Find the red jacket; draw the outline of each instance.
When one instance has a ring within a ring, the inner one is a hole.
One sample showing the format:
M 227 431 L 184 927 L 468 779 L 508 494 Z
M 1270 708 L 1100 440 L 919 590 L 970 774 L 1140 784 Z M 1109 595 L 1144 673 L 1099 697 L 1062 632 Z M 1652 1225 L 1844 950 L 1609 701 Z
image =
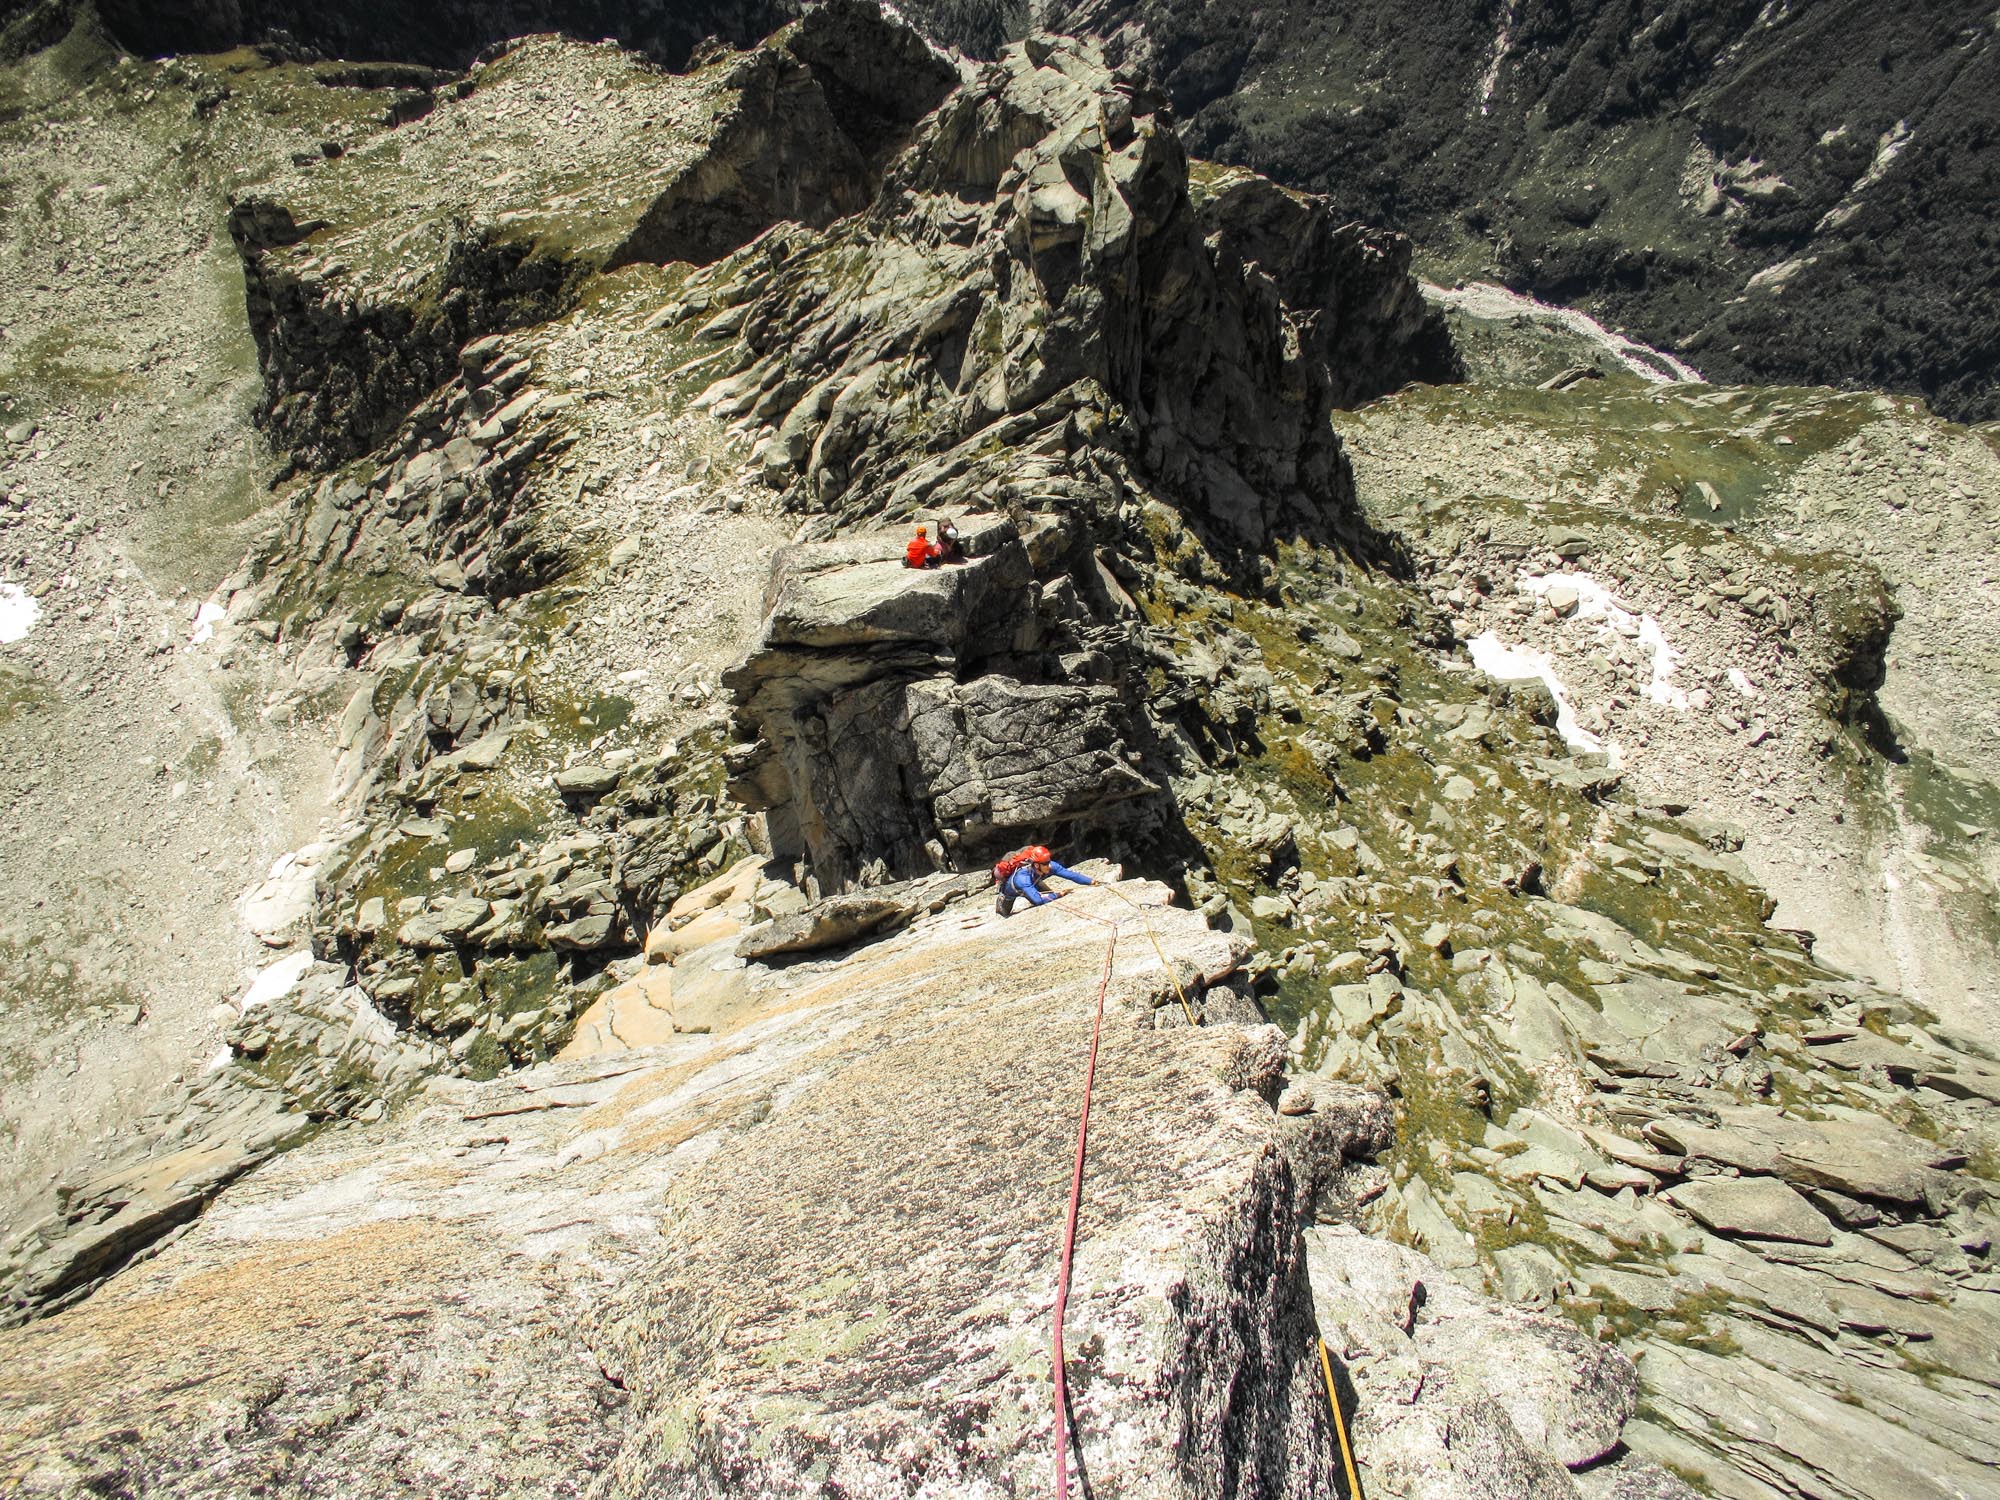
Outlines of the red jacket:
M 927 567 L 939 555 L 940 549 L 933 543 L 921 536 L 912 538 L 906 546 L 905 563 L 906 567 L 919 568 Z

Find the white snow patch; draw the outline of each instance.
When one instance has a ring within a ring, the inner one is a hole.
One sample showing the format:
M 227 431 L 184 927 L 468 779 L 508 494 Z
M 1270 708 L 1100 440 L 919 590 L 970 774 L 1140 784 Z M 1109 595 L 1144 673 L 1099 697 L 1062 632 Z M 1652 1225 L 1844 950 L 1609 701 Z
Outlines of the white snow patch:
M 1747 279 L 1744 286 L 1744 291 L 1758 290 L 1777 291 L 1801 271 L 1816 263 L 1818 256 L 1791 258 L 1756 273 Z
M 1759 696 L 1759 692 L 1745 672 L 1741 668 L 1732 666 L 1728 668 L 1725 675 L 1731 686 L 1744 698 L 1753 698 Z
M 1559 735 L 1572 749 L 1585 752 L 1602 752 L 1606 747 L 1599 737 L 1584 729 L 1577 720 L 1563 683 L 1555 671 L 1549 653 L 1506 645 L 1490 628 L 1467 643 L 1475 667 L 1497 681 L 1539 680 L 1547 686 L 1558 708 L 1557 728 Z M 1614 749 L 1611 756 L 1615 765 L 1618 758 Z
M 0 643 L 11 644 L 24 638 L 37 622 L 41 612 L 39 601 L 15 583 L 0 583 Z
M 1657 385 L 1679 381 L 1702 383 L 1699 372 L 1674 356 L 1610 331 L 1581 311 L 1547 304 L 1490 283 L 1474 282 L 1453 289 L 1422 282 L 1422 293 L 1433 302 L 1456 308 L 1471 316 L 1495 320 L 1524 316 L 1560 327 L 1591 342 L 1617 358 L 1628 370 Z
M 1858 195 L 1879 182 L 1903 151 L 1911 137 L 1912 131 L 1906 120 L 1900 120 L 1879 138 L 1876 152 L 1869 168 L 1850 190 L 1851 194 Z
M 314 961 L 310 950 L 302 950 L 276 961 L 262 969 L 238 1002 L 238 1011 L 244 1013 L 282 998 L 289 993 L 312 967 Z
M 1678 711 L 1687 711 L 1689 704 L 1687 693 L 1672 683 L 1671 679 L 1682 655 L 1670 645 L 1656 619 L 1648 613 L 1641 617 L 1639 640 L 1641 647 L 1651 653 L 1650 675 L 1645 691 L 1650 700 Z
M 210 599 L 200 605 L 195 615 L 188 644 L 192 646 L 205 643 L 213 637 L 215 624 L 225 617 L 226 611 L 218 601 Z
M 1649 677 L 1642 691 L 1650 700 L 1680 712 L 1689 708 L 1688 695 L 1671 681 L 1683 654 L 1670 645 L 1660 624 L 1650 613 L 1634 612 L 1591 574 L 1574 572 L 1523 576 L 1516 585 L 1523 591 L 1544 599 L 1552 588 L 1567 587 L 1579 597 L 1575 618 L 1600 622 L 1601 628 L 1635 640 L 1650 657 Z

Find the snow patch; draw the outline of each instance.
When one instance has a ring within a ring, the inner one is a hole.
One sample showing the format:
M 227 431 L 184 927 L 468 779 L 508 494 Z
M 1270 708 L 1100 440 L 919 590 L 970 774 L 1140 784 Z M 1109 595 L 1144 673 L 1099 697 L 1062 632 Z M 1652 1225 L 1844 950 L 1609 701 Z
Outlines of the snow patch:
M 1576 619 L 1600 622 L 1602 629 L 1634 640 L 1650 657 L 1648 679 L 1642 690 L 1649 700 L 1680 712 L 1689 708 L 1688 695 L 1671 680 L 1683 655 L 1670 644 L 1655 616 L 1631 610 L 1595 577 L 1587 573 L 1573 572 L 1522 576 L 1516 585 L 1523 591 L 1545 600 L 1552 589 L 1566 589 L 1577 597 Z
M 225 617 L 226 611 L 216 599 L 209 599 L 200 605 L 193 620 L 192 629 L 188 644 L 192 646 L 203 644 L 213 638 L 215 624 Z
M 262 969 L 238 1002 L 239 1012 L 244 1013 L 279 1000 L 289 993 L 312 967 L 314 960 L 310 950 L 303 950 L 276 961 Z
M 0 644 L 11 644 L 24 638 L 38 621 L 41 612 L 38 600 L 15 583 L 0 583 Z
M 1858 195 L 1881 181 L 1911 139 L 1912 131 L 1906 120 L 1899 120 L 1878 139 L 1878 145 L 1870 166 L 1850 190 L 1850 195 Z
M 1702 383 L 1700 373 L 1672 355 L 1614 333 L 1580 311 L 1547 304 L 1490 283 L 1474 282 L 1450 289 L 1422 282 L 1423 295 L 1433 303 L 1453 307 L 1471 316 L 1497 321 L 1521 316 L 1554 325 L 1583 338 L 1615 357 L 1631 372 L 1657 385 L 1679 381 Z
M 1493 630 L 1489 629 L 1467 643 L 1475 667 L 1497 681 L 1541 680 L 1551 693 L 1558 708 L 1557 729 L 1563 741 L 1574 750 L 1585 752 L 1602 752 L 1606 747 L 1601 739 L 1581 726 L 1569 701 L 1566 688 L 1555 671 L 1549 654 L 1502 643 Z M 1611 756 L 1615 765 L 1618 757 L 1614 751 Z
M 1839 204 L 1825 214 L 1816 226 L 1818 232 L 1841 227 L 1854 217 L 1859 209 L 1859 199 L 1868 190 L 1881 181 L 1908 144 L 1913 132 L 1906 120 L 1899 120 L 1878 138 L 1876 151 L 1869 167 L 1849 189 Z
M 1746 292 L 1753 290 L 1777 291 L 1803 270 L 1816 263 L 1818 256 L 1795 257 L 1766 268 L 1754 274 L 1746 280 L 1744 288 Z

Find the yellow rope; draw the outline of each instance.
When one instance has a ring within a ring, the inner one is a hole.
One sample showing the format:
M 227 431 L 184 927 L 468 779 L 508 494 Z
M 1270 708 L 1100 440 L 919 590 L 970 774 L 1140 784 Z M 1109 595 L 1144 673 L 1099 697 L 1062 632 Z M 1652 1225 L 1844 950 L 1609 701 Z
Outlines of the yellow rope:
M 1139 913 L 1141 923 L 1176 993 L 1190 1027 L 1197 1025 L 1187 998 L 1173 966 L 1168 960 L 1144 914 L 1144 908 L 1115 886 L 1107 883 L 1105 888 Z
M 1361 1493 L 1350 1441 L 1332 1373 L 1329 1352 L 1322 1337 L 1318 1342 L 1320 1359 L 1330 1406 L 1332 1410 L 1346 1475 L 1349 1500 L 1361 1500 Z

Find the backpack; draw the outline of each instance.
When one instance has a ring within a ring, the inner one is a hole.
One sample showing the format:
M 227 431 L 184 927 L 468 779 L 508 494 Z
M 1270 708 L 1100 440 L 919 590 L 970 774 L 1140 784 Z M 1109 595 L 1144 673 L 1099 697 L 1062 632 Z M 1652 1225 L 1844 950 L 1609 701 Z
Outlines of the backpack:
M 1005 887 L 1007 883 L 1016 872 L 1031 863 L 1029 856 L 1031 849 L 1024 848 L 1006 856 L 996 863 L 993 869 L 993 873 L 996 886 Z

